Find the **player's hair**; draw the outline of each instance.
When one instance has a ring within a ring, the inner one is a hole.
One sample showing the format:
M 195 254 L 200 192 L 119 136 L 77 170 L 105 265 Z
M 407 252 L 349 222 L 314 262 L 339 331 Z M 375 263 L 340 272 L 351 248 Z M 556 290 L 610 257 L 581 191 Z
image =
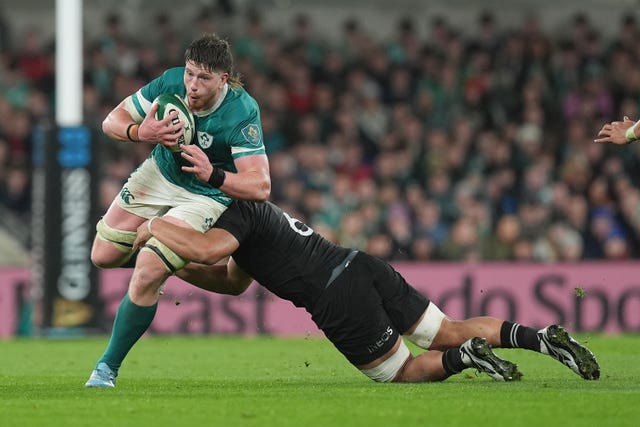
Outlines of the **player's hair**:
M 223 72 L 229 75 L 228 81 L 231 86 L 242 86 L 240 76 L 235 70 L 233 57 L 230 45 L 228 41 L 219 37 L 215 34 L 210 33 L 206 33 L 190 43 L 185 52 L 185 61 L 190 61 L 203 66 L 210 72 Z

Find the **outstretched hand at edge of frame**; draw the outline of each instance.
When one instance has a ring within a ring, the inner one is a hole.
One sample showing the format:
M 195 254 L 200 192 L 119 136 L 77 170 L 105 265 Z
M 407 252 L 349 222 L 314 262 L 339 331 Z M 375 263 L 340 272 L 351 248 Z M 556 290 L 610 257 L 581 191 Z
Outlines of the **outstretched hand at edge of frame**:
M 599 138 L 594 140 L 594 142 L 601 143 L 612 143 L 618 145 L 626 145 L 639 139 L 636 135 L 637 129 L 639 127 L 640 121 L 634 122 L 625 115 L 623 121 L 615 121 L 604 125 L 598 133 Z

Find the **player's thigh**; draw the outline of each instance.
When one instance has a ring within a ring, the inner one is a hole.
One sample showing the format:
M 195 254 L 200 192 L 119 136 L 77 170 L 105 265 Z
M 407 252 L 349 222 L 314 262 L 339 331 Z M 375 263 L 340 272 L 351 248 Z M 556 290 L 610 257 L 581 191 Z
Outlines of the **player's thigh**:
M 401 275 L 386 262 L 370 255 L 364 253 L 361 254 L 362 262 L 366 267 L 367 274 L 372 278 L 371 285 L 380 297 L 385 311 L 395 326 L 399 329 L 402 335 L 413 326 L 421 317 L 429 304 L 429 300 L 410 285 L 406 281 L 402 275 Z
M 185 196 L 183 200 L 177 205 L 167 210 L 163 218 L 176 224 L 190 227 L 198 231 L 205 232 L 210 229 L 213 225 L 226 209 L 227 207 L 216 201 L 206 196 L 190 194 Z
M 196 195 L 191 195 L 190 197 L 186 197 L 176 206 L 169 209 L 163 217 L 165 219 L 179 226 L 194 229 L 198 231 L 204 232 L 210 229 L 227 207 L 207 197 Z M 178 255 L 162 242 L 155 237 L 151 237 L 147 242 L 143 250 L 149 250 L 154 252 L 163 262 L 168 272 L 173 273 L 183 268 L 190 261 Z
M 192 192 L 191 190 L 177 185 L 167 180 L 163 175 L 153 159 L 147 159 L 128 179 L 115 202 L 123 210 L 143 218 L 150 218 L 156 216 L 163 216 L 167 219 L 171 217 L 183 222 L 200 231 L 208 231 L 226 208 L 226 206 L 210 197 Z
M 149 158 L 142 163 L 131 175 L 123 186 L 119 194 L 115 198 L 114 203 L 122 210 L 141 218 L 146 219 L 164 214 L 171 207 L 177 205 L 187 192 L 185 189 L 170 182 L 164 177 L 153 159 Z
M 105 214 L 96 225 L 96 232 L 92 247 L 91 256 L 93 262 L 99 265 L 106 266 L 126 259 L 131 252 L 136 231 L 138 226 L 143 223 L 145 219 L 123 209 L 114 201 Z
M 371 278 L 366 266 L 362 264 L 357 256 L 342 273 L 324 292 L 314 308 L 313 315 L 313 320 L 335 346 L 350 362 L 356 366 L 366 365 L 383 356 L 392 349 L 400 334 L 396 326 L 386 313 L 380 296 L 371 286 Z
M 92 250 L 92 260 L 97 264 L 103 266 L 111 266 L 128 257 L 131 251 L 137 227 L 149 218 L 163 213 L 171 204 L 174 188 L 161 174 L 155 163 L 148 158 L 139 168 L 134 171 L 115 198 L 105 214 L 98 222 L 96 228 L 96 235 Z

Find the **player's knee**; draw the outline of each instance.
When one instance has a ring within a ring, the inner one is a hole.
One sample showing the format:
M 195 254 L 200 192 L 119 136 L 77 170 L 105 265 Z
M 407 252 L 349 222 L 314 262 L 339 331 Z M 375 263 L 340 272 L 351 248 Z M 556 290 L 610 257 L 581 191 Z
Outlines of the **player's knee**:
M 418 346 L 424 349 L 430 349 L 434 340 L 441 329 L 446 319 L 447 319 L 443 312 L 432 302 L 430 302 L 421 319 L 416 326 L 411 334 L 406 335 L 406 338 Z
M 164 244 L 154 237 L 153 237 L 148 240 L 143 249 L 145 251 L 151 251 L 155 253 L 162 262 L 167 271 L 172 274 L 181 269 L 189 262 L 185 259 L 176 254 Z
M 91 260 L 94 265 L 101 268 L 109 268 L 118 267 L 128 260 L 131 254 L 134 240 L 136 236 L 136 232 L 123 230 L 119 230 L 109 226 L 102 218 L 97 224 L 96 229 L 97 233 L 94 242 L 91 254 Z
M 142 292 L 152 291 L 157 290 L 160 286 L 170 275 L 163 263 L 159 261 L 151 259 L 148 257 L 137 262 L 135 269 L 131 278 L 130 285 L 134 290 L 136 289 Z
M 129 258 L 131 255 L 114 249 L 112 245 L 97 238 L 96 239 L 92 248 L 90 256 L 92 264 L 99 268 L 114 268 L 122 266 Z
M 399 337 L 400 344 L 395 352 L 389 357 L 376 366 L 368 369 L 360 369 L 363 373 L 376 382 L 402 382 L 402 371 L 408 361 L 412 356 L 408 348 L 402 339 Z

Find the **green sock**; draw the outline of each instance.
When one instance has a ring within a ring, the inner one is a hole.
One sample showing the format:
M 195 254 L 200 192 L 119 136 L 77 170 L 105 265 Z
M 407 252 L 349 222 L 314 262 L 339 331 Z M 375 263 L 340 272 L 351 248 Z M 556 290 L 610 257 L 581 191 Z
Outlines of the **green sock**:
M 157 304 L 145 307 L 136 305 L 132 302 L 127 294 L 122 300 L 118 308 L 114 321 L 111 337 L 106 350 L 97 363 L 104 362 L 117 373 L 118 370 L 127 354 L 133 346 L 149 327 L 155 315 Z

